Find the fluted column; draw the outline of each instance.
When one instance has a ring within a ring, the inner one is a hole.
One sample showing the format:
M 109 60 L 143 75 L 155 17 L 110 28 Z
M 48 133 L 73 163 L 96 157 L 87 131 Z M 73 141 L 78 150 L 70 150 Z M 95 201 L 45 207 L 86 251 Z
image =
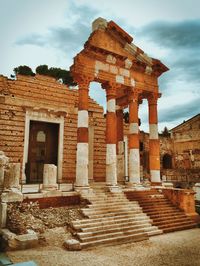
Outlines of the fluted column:
M 117 167 L 116 146 L 117 137 L 116 126 L 116 89 L 115 84 L 105 83 L 107 84 L 102 84 L 102 87 L 107 90 L 106 91 L 107 104 L 106 125 L 106 184 L 109 186 L 113 186 L 117 185 Z
M 135 90 L 130 93 L 129 98 L 129 180 L 130 184 L 139 184 L 140 182 L 140 161 L 139 140 L 139 135 L 138 114 L 138 92 L 139 91 Z
M 158 97 L 161 95 L 157 94 L 153 94 L 148 97 L 149 115 L 149 162 L 151 181 L 153 183 L 159 183 L 161 182 L 160 175 L 160 143 L 158 135 L 158 122 L 157 107 L 157 103 Z
M 79 94 L 78 99 L 79 100 L 78 107 L 78 118 L 77 139 L 77 145 L 76 164 L 76 181 L 75 185 L 78 187 L 87 187 L 88 185 L 88 99 L 89 85 L 90 81 L 85 77 L 83 77 L 78 79 L 78 84 L 79 88 L 78 93 Z

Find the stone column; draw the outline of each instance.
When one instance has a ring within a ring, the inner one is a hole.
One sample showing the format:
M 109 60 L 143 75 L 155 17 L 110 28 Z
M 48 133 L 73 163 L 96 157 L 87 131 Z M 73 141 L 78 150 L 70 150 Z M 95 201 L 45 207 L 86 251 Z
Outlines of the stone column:
M 130 185 L 139 184 L 140 182 L 140 158 L 139 143 L 139 139 L 138 110 L 138 90 L 134 90 L 130 93 L 129 98 L 129 181 Z
M 123 109 L 119 109 L 121 108 L 118 106 L 116 106 L 116 110 L 117 124 L 117 174 L 118 182 L 121 181 L 121 182 L 124 181 L 124 175 L 125 177 L 124 168 L 124 138 L 123 121 Z
M 116 186 L 117 184 L 117 167 L 116 146 L 117 137 L 116 128 L 117 130 L 116 123 L 116 88 L 114 84 L 111 84 L 107 83 L 102 85 L 104 89 L 106 89 L 107 106 L 106 123 L 106 184 L 109 186 Z
M 153 184 L 157 184 L 161 183 L 160 172 L 160 143 L 158 135 L 158 125 L 157 106 L 157 102 L 159 95 L 160 94 L 153 94 L 148 97 L 149 115 L 149 163 L 150 171 L 151 181 Z
M 89 186 L 88 181 L 88 153 L 89 155 L 88 148 L 89 150 L 88 143 L 88 120 L 89 122 L 88 115 L 88 99 L 89 85 L 90 81 L 86 77 L 77 79 L 79 87 L 79 94 L 78 101 L 79 99 L 78 108 L 78 118 L 77 139 L 77 144 L 76 165 L 76 181 L 75 186 L 78 187 L 87 187 Z

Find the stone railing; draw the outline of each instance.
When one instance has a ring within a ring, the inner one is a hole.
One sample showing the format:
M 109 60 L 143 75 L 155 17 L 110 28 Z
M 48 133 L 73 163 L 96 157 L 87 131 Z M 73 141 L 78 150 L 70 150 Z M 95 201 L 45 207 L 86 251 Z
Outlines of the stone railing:
M 195 192 L 192 190 L 187 189 L 169 188 L 163 188 L 162 190 L 165 197 L 169 199 L 172 203 L 174 205 L 185 212 L 186 215 L 196 218 L 195 217 L 198 215 L 195 210 L 195 197 L 194 199 Z

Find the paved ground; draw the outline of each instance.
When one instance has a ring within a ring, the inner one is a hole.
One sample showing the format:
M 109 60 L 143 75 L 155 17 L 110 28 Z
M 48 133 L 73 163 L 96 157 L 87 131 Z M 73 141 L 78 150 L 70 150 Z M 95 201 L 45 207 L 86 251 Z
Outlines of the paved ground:
M 96 266 L 125 266 L 129 265 L 136 266 L 164 266 L 168 265 L 177 266 L 200 266 L 200 228 L 188 230 L 151 237 L 150 240 L 146 241 L 109 247 L 101 247 L 91 250 L 75 252 L 65 251 L 60 245 L 60 241 L 54 242 L 53 234 L 51 234 L 50 245 L 29 250 L 21 251 L 9 252 L 8 256 L 15 262 L 30 260 L 34 260 L 40 266 Z

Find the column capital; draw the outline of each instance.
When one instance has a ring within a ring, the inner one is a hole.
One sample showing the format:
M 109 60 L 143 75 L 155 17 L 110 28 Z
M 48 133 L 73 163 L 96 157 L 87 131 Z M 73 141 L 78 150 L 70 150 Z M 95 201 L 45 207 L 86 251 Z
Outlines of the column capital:
M 162 97 L 161 96 L 161 93 L 153 93 L 149 94 L 149 96 L 147 98 L 149 105 L 156 105 L 158 100 L 158 98 Z
M 139 100 L 140 95 L 142 92 L 142 90 L 134 88 L 132 88 L 132 89 L 128 91 L 128 99 L 129 103 L 133 101 L 138 102 Z
M 82 74 L 81 75 L 77 75 L 77 74 L 73 76 L 74 79 L 77 83 L 79 87 L 79 89 L 84 89 L 88 90 L 89 88 L 89 84 L 93 79 L 91 76 Z
M 120 85 L 119 85 L 113 82 L 104 82 L 106 83 L 102 83 L 102 88 L 106 90 L 106 97 L 109 98 L 116 98 L 117 90 L 118 89 L 122 86 Z

